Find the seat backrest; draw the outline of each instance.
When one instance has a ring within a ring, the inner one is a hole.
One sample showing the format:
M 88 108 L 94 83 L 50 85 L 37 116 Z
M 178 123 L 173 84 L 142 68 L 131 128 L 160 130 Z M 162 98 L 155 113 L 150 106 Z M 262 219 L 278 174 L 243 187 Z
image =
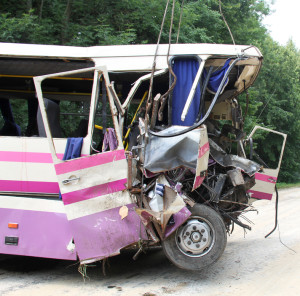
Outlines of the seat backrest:
M 9 99 L 0 99 L 0 107 L 3 119 L 4 119 L 4 125 L 0 130 L 0 135 L 5 136 L 21 136 L 21 130 L 20 126 L 15 123 L 13 114 Z
M 46 111 L 48 118 L 49 125 L 51 132 L 53 138 L 60 138 L 62 137 L 62 133 L 60 125 L 60 111 L 59 104 L 49 99 L 44 98 L 45 105 Z M 40 108 L 38 108 L 37 117 L 39 136 L 42 137 L 46 137 L 46 134 L 43 122 L 41 113 Z

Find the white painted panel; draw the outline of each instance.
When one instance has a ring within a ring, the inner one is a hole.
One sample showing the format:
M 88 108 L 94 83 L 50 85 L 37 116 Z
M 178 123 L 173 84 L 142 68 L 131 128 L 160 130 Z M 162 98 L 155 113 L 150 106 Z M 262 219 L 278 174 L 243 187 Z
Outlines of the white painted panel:
M 72 184 L 60 186 L 62 194 L 68 193 L 74 191 L 80 190 L 86 188 L 119 180 L 123 179 L 127 177 L 127 162 L 126 158 L 121 160 L 115 161 L 108 163 L 77 171 L 72 171 L 72 172 L 56 176 L 61 183 L 64 180 L 69 179 L 73 177 L 80 176 L 80 180 L 77 182 L 72 182 Z
M 50 153 L 48 142 L 46 138 L 32 137 L 0 137 L 0 150 L 3 151 L 23 152 L 46 153 Z M 58 149 L 58 153 L 63 153 L 64 150 L 60 148 L 61 144 L 57 146 L 61 149 Z M 62 139 L 64 143 L 64 147 L 67 139 Z
M 267 193 L 273 194 L 275 186 L 275 184 L 274 183 L 266 182 L 259 180 L 256 179 L 255 181 L 256 183 L 251 189 L 251 190 L 258 191 L 262 192 Z
M 108 70 L 110 71 L 115 70 L 115 71 L 123 69 L 124 65 L 123 62 L 119 64 L 121 58 L 128 65 L 125 70 L 143 70 L 148 69 L 149 65 L 145 67 L 144 62 L 139 65 L 140 57 L 148 61 L 152 60 L 151 64 L 152 64 L 154 55 L 156 49 L 156 45 L 123 45 L 105 46 L 83 47 L 60 46 L 48 45 L 20 44 L 12 43 L 0 43 L 1 49 L 0 56 L 33 57 L 51 57 L 90 58 L 97 60 L 97 65 L 100 65 L 100 61 L 98 58 L 111 58 L 111 63 L 106 59 L 108 64 L 101 63 L 101 65 L 109 65 Z M 249 56 L 258 57 L 262 56 L 258 49 L 253 46 L 251 47 L 243 45 L 205 44 L 172 44 L 170 50 L 170 56 L 175 55 L 207 55 L 234 56 L 241 53 L 242 50 L 248 48 L 244 53 Z M 166 58 L 168 50 L 168 44 L 160 44 L 158 51 L 158 60 L 162 59 L 157 65 L 157 69 L 161 68 L 167 68 Z
M 7 196 L 0 196 L 0 202 L 1 208 L 12 209 L 21 210 L 40 211 L 44 212 L 65 213 L 65 211 L 63 203 L 61 200 L 51 200 L 34 198 Z
M 28 181 L 54 182 L 57 182 L 57 178 L 54 167 L 53 163 L 46 164 L 44 163 L 33 163 L 11 162 L 0 162 L 1 167 L 0 174 L 0 180 Z
M 68 220 L 72 220 L 78 218 L 90 215 L 125 205 L 133 203 L 128 192 L 124 191 L 118 192 L 82 201 L 71 204 L 65 206 L 67 214 Z
M 47 138 L 39 137 L 10 137 L 0 136 L 0 151 L 26 152 L 43 153 L 51 153 L 49 148 L 49 144 Z M 60 139 L 54 139 L 54 142 L 57 153 L 65 154 L 64 153 L 67 140 L 65 137 Z M 82 154 L 89 154 L 90 147 L 90 143 L 88 139 L 84 138 L 82 150 Z

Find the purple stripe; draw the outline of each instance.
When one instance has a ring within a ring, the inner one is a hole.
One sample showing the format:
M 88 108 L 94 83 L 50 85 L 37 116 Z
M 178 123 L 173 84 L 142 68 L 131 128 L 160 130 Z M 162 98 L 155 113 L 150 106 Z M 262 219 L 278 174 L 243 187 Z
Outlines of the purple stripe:
M 22 152 L 4 151 L 0 151 L 0 161 L 7 162 L 16 162 L 37 163 L 53 163 L 51 153 L 28 152 Z M 57 158 L 62 159 L 64 154 L 60 153 L 57 153 Z
M 18 181 L 4 180 L 0 180 L 0 191 L 15 192 L 23 192 L 44 193 L 53 193 L 58 194 L 59 192 L 59 186 L 57 182 L 47 182 L 27 181 Z
M 86 200 L 96 197 L 113 193 L 126 189 L 125 185 L 127 181 L 126 177 L 125 179 L 115 181 L 83 189 L 63 194 L 62 195 L 63 201 L 65 205 L 66 205 Z
M 251 193 L 251 197 L 260 199 L 264 199 L 271 200 L 272 198 L 272 194 L 270 193 L 261 192 L 259 191 L 249 190 L 246 192 Z
M 255 179 L 258 180 L 270 183 L 276 183 L 277 179 L 277 177 L 274 177 L 272 176 L 259 173 L 255 173 Z
M 166 238 L 176 230 L 180 226 L 191 216 L 191 212 L 185 207 L 178 212 L 174 214 L 173 215 L 173 219 L 174 217 L 175 224 L 168 226 L 167 225 L 164 235 L 165 239 Z
M 67 161 L 63 163 L 56 164 L 55 167 L 57 175 L 59 175 L 75 171 L 93 167 L 115 161 L 121 160 L 126 158 L 124 150 L 122 149 L 123 150 L 118 150 L 106 152 L 101 153 L 93 155 L 87 157 L 79 158 Z

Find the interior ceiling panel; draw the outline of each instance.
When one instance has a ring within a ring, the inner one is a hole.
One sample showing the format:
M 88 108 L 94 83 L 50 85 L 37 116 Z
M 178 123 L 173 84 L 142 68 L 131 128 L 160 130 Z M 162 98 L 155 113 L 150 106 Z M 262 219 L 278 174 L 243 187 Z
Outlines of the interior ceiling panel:
M 36 59 L 12 59 L 2 58 L 0 61 L 0 75 L 7 75 L 30 76 L 37 76 L 56 73 L 85 68 L 91 67 L 95 64 L 91 61 L 57 60 L 59 59 L 54 60 L 42 59 L 44 60 Z M 89 72 L 87 73 L 81 73 L 79 77 L 85 77 L 92 78 L 94 73 Z

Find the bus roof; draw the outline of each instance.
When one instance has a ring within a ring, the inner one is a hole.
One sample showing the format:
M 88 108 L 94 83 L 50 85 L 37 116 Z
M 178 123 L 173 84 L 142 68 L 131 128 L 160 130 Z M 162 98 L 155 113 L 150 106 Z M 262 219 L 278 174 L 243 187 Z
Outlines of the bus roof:
M 147 71 L 151 70 L 156 49 L 156 45 L 151 44 L 147 45 L 114 45 L 102 46 L 82 47 L 70 46 L 50 45 L 30 44 L 8 43 L 0 43 L 0 57 L 32 58 L 67 59 L 89 59 L 94 61 L 96 65 L 100 65 L 107 66 L 109 71 Z M 195 55 L 204 58 L 209 56 L 226 58 L 232 56 L 243 55 L 254 58 L 261 58 L 262 54 L 255 46 L 243 45 L 206 44 L 205 44 L 171 44 L 170 51 L 170 56 Z M 156 70 L 167 68 L 167 62 L 168 44 L 160 44 L 158 50 L 156 64 Z

